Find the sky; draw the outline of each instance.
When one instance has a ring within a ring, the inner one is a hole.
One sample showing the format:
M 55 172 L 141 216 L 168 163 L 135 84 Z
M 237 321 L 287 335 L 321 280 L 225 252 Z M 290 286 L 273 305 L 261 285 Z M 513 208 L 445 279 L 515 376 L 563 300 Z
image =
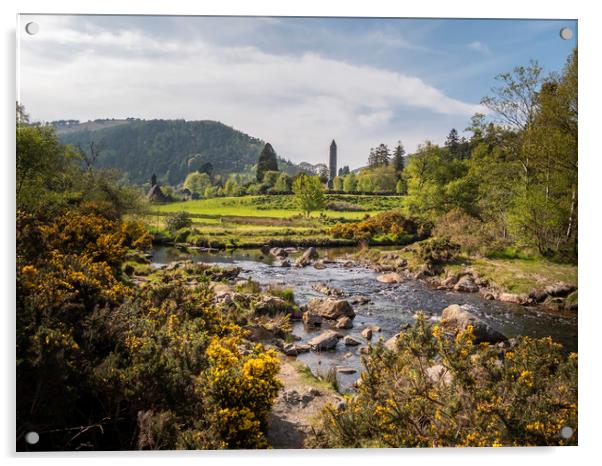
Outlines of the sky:
M 462 134 L 474 112 L 488 113 L 479 103 L 496 85 L 495 76 L 536 58 L 546 74 L 561 71 L 577 40 L 577 22 L 573 20 L 494 20 L 317 18 L 21 15 L 18 30 L 18 98 L 34 120 L 78 119 L 117 118 L 216 120 L 272 144 L 279 156 L 296 162 L 327 163 L 330 141 L 337 140 L 339 166 L 359 167 L 366 163 L 370 148 L 384 142 L 393 148 L 400 139 L 409 153 L 428 140 L 442 144 L 452 127 Z M 38 34 L 25 34 L 24 26 L 33 20 L 40 26 Z M 565 26 L 573 30 L 572 40 L 562 40 L 558 31 Z

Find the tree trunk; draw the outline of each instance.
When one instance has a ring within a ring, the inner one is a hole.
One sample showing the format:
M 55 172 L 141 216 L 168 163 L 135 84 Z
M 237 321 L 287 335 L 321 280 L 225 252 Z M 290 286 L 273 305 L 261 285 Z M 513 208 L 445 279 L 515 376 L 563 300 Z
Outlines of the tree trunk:
M 566 235 L 566 237 L 567 241 L 571 237 L 574 227 L 574 218 L 576 205 L 577 201 L 576 194 L 576 187 L 573 187 L 572 193 L 571 206 L 568 225 Z

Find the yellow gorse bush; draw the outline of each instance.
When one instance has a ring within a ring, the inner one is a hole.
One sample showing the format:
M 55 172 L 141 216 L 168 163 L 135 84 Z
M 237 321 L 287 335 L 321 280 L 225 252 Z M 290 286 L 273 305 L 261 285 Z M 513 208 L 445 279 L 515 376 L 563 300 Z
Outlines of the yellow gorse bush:
M 149 246 L 149 235 L 140 223 L 121 221 L 97 205 L 91 205 L 70 210 L 50 221 L 19 212 L 17 219 L 17 356 L 18 387 L 21 392 L 18 409 L 20 427 L 41 432 L 51 448 L 69 449 L 74 434 L 61 428 L 101 421 L 102 429 L 89 429 L 77 441 L 93 443 L 97 449 L 160 448 L 262 448 L 268 446 L 265 437 L 268 413 L 280 387 L 277 377 L 279 365 L 276 353 L 248 343 L 233 317 L 215 307 L 206 279 L 209 272 L 199 269 L 203 279 L 199 286 L 190 286 L 181 273 L 156 272 L 157 279 L 142 287 L 132 287 L 121 275 L 121 265 L 129 249 Z
M 365 368 L 358 391 L 342 411 L 329 406 L 324 410 L 316 440 L 321 446 L 355 447 L 377 446 L 388 447 L 487 446 L 554 445 L 577 444 L 577 358 L 574 353 L 567 357 L 561 352 L 561 346 L 546 338 L 537 340 L 526 337 L 519 339 L 511 351 L 487 345 L 473 345 L 472 329 L 468 327 L 454 336 L 445 335 L 437 325 L 433 326 L 421 315 L 413 328 L 398 339 L 396 352 L 389 351 L 378 343 L 363 360 Z M 561 438 L 560 431 L 566 425 L 576 431 L 570 439 Z

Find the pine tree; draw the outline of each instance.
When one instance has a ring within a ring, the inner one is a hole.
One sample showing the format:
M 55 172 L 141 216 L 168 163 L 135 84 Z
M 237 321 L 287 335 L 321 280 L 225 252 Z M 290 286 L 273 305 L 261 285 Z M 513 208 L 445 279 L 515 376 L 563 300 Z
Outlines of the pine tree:
M 449 152 L 450 159 L 456 159 L 461 158 L 460 149 L 460 141 L 457 130 L 454 128 L 452 128 L 444 144 L 447 148 Z
M 395 150 L 393 158 L 393 166 L 397 174 L 401 174 L 405 166 L 404 161 L 405 150 L 401 141 L 398 141 L 398 144 Z
M 276 154 L 273 148 L 270 143 L 266 143 L 259 157 L 257 165 L 257 180 L 262 183 L 264 176 L 265 172 L 270 171 L 278 171 L 278 166 Z
M 390 160 L 390 153 L 389 149 L 387 145 L 382 143 L 376 148 L 371 148 L 368 160 L 368 165 L 371 167 L 375 167 L 379 166 L 388 165 Z

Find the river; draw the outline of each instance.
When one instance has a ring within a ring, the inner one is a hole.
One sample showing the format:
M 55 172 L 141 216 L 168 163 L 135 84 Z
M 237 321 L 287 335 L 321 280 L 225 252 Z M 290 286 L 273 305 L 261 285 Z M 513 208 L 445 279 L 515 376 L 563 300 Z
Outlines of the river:
M 236 250 L 214 253 L 191 251 L 186 253 L 172 247 L 157 247 L 153 253 L 153 263 L 159 265 L 178 260 L 190 259 L 196 262 L 237 265 L 242 268 L 241 278 L 250 278 L 264 285 L 271 283 L 282 285 L 294 289 L 296 303 L 302 305 L 312 297 L 325 297 L 311 287 L 316 283 L 326 283 L 331 287 L 343 290 L 346 296 L 364 296 L 370 299 L 369 303 L 355 306 L 354 328 L 340 331 L 344 335 L 349 334 L 364 340 L 360 335 L 361 330 L 367 326 L 378 326 L 382 330 L 374 334 L 373 342 L 382 336 L 385 340 L 397 333 L 403 324 L 412 323 L 416 312 L 423 311 L 434 320 L 438 319 L 443 309 L 451 304 L 465 305 L 468 309 L 492 327 L 508 337 L 527 335 L 534 337 L 550 336 L 568 351 L 577 351 L 577 318 L 548 312 L 537 306 L 522 306 L 483 299 L 479 293 L 463 293 L 437 290 L 418 280 L 409 280 L 399 284 L 386 284 L 378 282 L 376 278 L 379 274 L 367 267 L 357 266 L 347 268 L 343 266 L 343 260 L 335 261 L 352 251 L 348 248 L 318 250 L 321 256 L 336 260 L 322 269 L 317 269 L 312 266 L 301 268 L 292 267 L 286 268 L 272 266 L 273 258 L 264 256 L 257 250 Z M 297 358 L 307 364 L 315 374 L 326 374 L 331 367 L 338 366 L 351 367 L 359 371 L 353 374 L 338 374 L 340 391 L 349 389 L 358 376 L 361 366 L 358 347 L 345 347 L 340 340 L 335 351 L 318 353 L 312 352 L 301 354 Z M 307 330 L 301 322 L 294 322 L 293 333 L 304 343 L 322 330 Z

